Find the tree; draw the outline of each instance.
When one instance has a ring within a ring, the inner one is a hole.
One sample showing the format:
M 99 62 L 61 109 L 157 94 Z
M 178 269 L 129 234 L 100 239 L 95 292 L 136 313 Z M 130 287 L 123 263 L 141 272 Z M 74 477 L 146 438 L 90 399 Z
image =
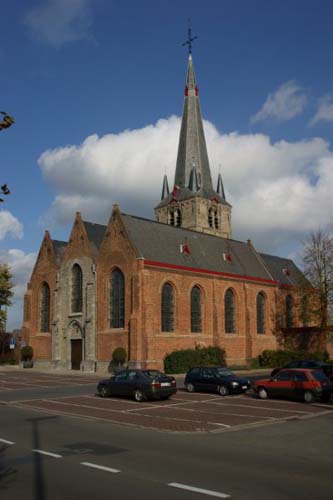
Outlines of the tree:
M 333 305 L 333 237 L 330 230 L 322 230 L 320 227 L 318 230 L 311 232 L 307 241 L 305 242 L 302 256 L 304 267 L 304 271 L 305 275 L 311 283 L 317 290 L 319 295 L 319 307 L 318 314 L 321 328 L 327 327 L 329 312 Z
M 0 264 L 0 333 L 5 331 L 7 315 L 7 307 L 11 305 L 11 299 L 13 295 L 13 291 L 12 290 L 13 286 L 12 279 L 12 275 L 9 268 L 6 264 Z

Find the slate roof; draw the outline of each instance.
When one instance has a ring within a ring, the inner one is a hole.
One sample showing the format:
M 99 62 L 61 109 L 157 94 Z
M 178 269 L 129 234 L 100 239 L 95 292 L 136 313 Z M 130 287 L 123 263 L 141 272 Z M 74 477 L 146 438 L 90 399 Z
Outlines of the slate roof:
M 226 201 L 224 196 L 220 196 L 213 188 L 202 119 L 199 96 L 199 91 L 196 82 L 192 57 L 190 53 L 189 57 L 186 84 L 186 89 L 183 108 L 182 119 L 178 148 L 174 185 L 178 186 L 180 190 L 177 200 L 182 200 L 198 196 L 210 199 L 215 198 L 221 203 L 229 205 Z M 191 172 L 194 165 L 198 176 L 200 188 L 197 192 L 193 192 L 189 187 Z M 163 198 L 156 208 L 166 206 L 172 199 L 174 195 L 171 194 Z
M 106 226 L 104 225 L 93 223 L 87 221 L 83 221 L 88 238 L 93 247 L 93 250 L 96 251 L 98 250 L 103 239 L 106 230 Z
M 57 263 L 59 263 L 64 252 L 67 246 L 67 243 L 63 241 L 59 240 L 52 240 L 52 242 L 56 258 Z
M 301 286 L 311 286 L 309 282 L 304 275 L 298 268 L 291 259 L 274 256 L 268 254 L 260 253 L 259 255 L 263 258 L 264 262 L 268 269 L 274 280 L 279 281 L 282 285 Z
M 214 236 L 164 224 L 130 215 L 122 214 L 121 216 L 126 228 L 129 237 L 137 251 L 137 256 L 149 260 L 166 264 L 183 266 L 211 271 L 226 273 L 246 277 L 257 278 L 272 281 L 271 276 L 250 244 L 238 241 Z M 181 253 L 180 245 L 188 243 L 191 254 Z M 223 254 L 231 256 L 232 261 L 224 260 Z

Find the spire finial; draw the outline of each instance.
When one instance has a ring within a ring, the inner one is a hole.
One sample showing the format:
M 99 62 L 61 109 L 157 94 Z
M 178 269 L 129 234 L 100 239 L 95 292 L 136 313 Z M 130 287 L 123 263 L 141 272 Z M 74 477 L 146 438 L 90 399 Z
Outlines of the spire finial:
M 182 44 L 182 46 L 188 45 L 188 50 L 190 56 L 192 53 L 192 42 L 199 37 L 196 36 L 192 37 L 191 22 L 190 18 L 188 21 L 188 37 L 187 41 Z

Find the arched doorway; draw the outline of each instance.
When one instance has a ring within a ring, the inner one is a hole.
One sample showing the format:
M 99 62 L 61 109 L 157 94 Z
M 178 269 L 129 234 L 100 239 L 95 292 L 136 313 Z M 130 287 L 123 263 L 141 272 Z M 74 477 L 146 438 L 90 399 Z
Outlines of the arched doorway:
M 82 332 L 79 324 L 75 322 L 70 325 L 70 334 L 71 356 L 71 370 L 80 370 L 83 357 L 82 333 Z

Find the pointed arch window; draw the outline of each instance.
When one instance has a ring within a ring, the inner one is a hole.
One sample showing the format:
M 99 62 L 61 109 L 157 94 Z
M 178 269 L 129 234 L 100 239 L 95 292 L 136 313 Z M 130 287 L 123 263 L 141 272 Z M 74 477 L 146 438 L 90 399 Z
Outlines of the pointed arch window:
M 40 332 L 49 332 L 50 330 L 50 290 L 49 285 L 45 282 L 44 282 L 41 287 L 40 294 Z
M 124 328 L 125 322 L 125 295 L 124 276 L 120 269 L 114 269 L 111 274 L 110 283 L 110 328 Z
M 210 208 L 208 211 L 208 223 L 210 228 L 213 228 L 213 210 Z
M 235 297 L 234 292 L 230 289 L 228 289 L 225 295 L 225 332 L 228 333 L 234 333 L 235 331 Z
M 169 212 L 169 224 L 173 226 L 175 225 L 175 214 L 173 210 Z
M 174 291 L 172 285 L 169 283 L 164 283 L 162 290 L 161 313 L 161 326 L 163 332 L 174 332 Z
M 256 303 L 257 309 L 257 333 L 260 334 L 264 334 L 265 332 L 265 296 L 262 291 L 257 296 L 257 305 Z
M 72 268 L 72 295 L 71 310 L 73 313 L 77 313 L 82 312 L 82 307 L 83 299 L 82 301 L 83 291 L 83 287 L 82 272 L 81 268 L 78 264 L 74 264 Z
M 198 286 L 194 286 L 191 291 L 191 332 L 196 333 L 201 333 L 202 331 L 202 326 L 201 303 L 201 291 L 199 287 Z
M 293 326 L 293 300 L 291 295 L 287 295 L 286 300 L 286 327 L 288 328 L 292 328 Z
M 303 325 L 303 326 L 307 327 L 309 322 L 309 304 L 308 295 L 304 295 L 302 296 L 301 307 L 301 314 Z
M 178 227 L 182 226 L 181 225 L 182 220 L 181 211 L 180 209 L 177 209 L 175 213 L 175 225 Z

